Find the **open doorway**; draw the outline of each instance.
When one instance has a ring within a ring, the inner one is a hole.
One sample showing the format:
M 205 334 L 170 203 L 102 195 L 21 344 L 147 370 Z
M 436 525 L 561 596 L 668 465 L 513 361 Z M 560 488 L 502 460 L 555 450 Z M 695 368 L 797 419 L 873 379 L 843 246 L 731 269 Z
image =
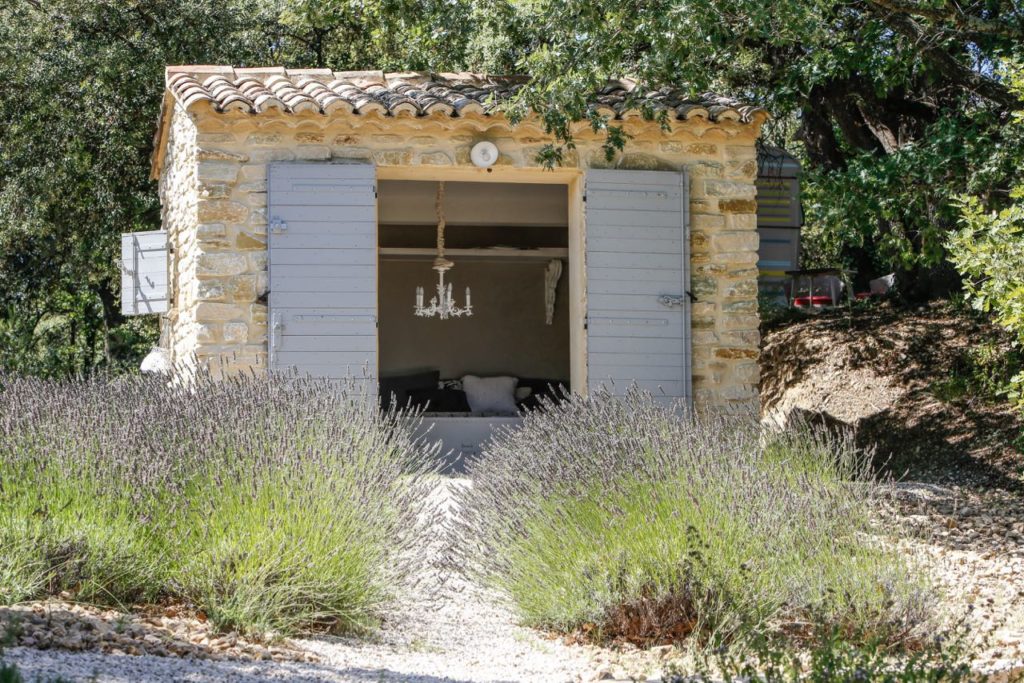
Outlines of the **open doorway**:
M 422 409 L 431 419 L 446 418 L 435 430 L 458 426 L 461 431 L 448 446 L 463 449 L 475 439 L 465 431 L 487 426 L 465 421 L 474 418 L 516 420 L 523 411 L 537 408 L 543 396 L 554 397 L 571 388 L 569 279 L 568 192 L 565 185 L 544 184 L 444 182 L 441 208 L 445 224 L 445 257 L 455 265 L 445 274 L 457 304 L 464 307 L 467 286 L 471 293 L 472 314 L 448 319 L 415 315 L 416 287 L 423 287 L 426 304 L 435 293 L 437 274 L 431 267 L 437 254 L 438 181 L 381 180 L 378 185 L 379 293 L 379 371 L 381 395 L 385 405 L 393 400 Z

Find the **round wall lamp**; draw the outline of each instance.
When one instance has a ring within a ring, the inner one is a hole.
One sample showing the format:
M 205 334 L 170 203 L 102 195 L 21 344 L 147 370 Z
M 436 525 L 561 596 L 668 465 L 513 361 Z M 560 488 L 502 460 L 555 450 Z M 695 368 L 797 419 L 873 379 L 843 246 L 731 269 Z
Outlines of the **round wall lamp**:
M 482 141 L 475 144 L 471 149 L 470 155 L 472 163 L 479 168 L 488 168 L 494 165 L 498 158 L 499 154 L 498 149 L 494 143 L 487 141 Z

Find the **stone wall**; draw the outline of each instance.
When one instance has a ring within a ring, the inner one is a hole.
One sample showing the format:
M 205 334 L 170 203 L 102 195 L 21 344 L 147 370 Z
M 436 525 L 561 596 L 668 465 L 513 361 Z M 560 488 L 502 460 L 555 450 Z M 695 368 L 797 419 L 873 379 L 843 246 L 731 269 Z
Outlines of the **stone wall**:
M 226 361 L 228 370 L 265 366 L 267 353 L 266 163 L 287 160 L 368 160 L 380 166 L 470 166 L 470 147 L 484 138 L 496 143 L 501 153 L 492 178 L 499 181 L 502 168 L 541 169 L 535 157 L 550 137 L 529 120 L 513 128 L 502 117 L 437 115 L 428 117 L 359 115 L 217 113 L 204 102 L 174 113 L 172 155 L 164 162 L 161 191 L 181 264 L 173 313 L 175 356 L 189 349 L 189 337 L 200 362 Z M 565 156 L 563 167 L 688 170 L 691 181 L 691 218 L 692 290 L 698 300 L 692 308 L 694 393 L 698 404 L 756 404 L 758 376 L 757 248 L 755 186 L 757 167 L 755 143 L 761 123 L 709 122 L 701 118 L 674 123 L 670 133 L 638 118 L 621 122 L 632 138 L 623 152 L 608 162 L 600 146 L 602 139 L 581 125 L 576 149 Z M 185 129 L 195 128 L 194 188 L 187 187 L 188 171 L 176 168 L 189 152 Z M 191 237 L 178 213 L 195 197 L 195 221 Z
M 199 293 L 196 275 L 196 261 L 200 250 L 196 235 L 198 192 L 196 176 L 196 143 L 197 131 L 193 120 L 179 109 L 172 118 L 168 134 L 166 154 L 159 186 L 162 209 L 162 227 L 168 232 L 169 258 L 169 289 L 171 300 L 167 318 L 170 335 L 164 339 L 175 362 L 188 364 L 193 361 L 199 340 L 195 315 Z

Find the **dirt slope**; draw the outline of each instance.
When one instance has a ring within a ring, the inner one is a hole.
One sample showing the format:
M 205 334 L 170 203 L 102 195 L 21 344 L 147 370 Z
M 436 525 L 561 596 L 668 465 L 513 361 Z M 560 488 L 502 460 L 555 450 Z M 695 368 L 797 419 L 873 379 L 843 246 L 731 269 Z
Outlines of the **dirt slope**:
M 1024 481 L 1024 456 L 1019 450 L 1024 421 L 1003 401 L 978 396 L 975 391 L 943 392 L 939 388 L 964 374 L 964 363 L 972 347 L 982 342 L 1006 348 L 997 331 L 945 304 L 935 304 L 910 311 L 885 305 L 857 311 L 831 313 L 765 332 L 762 348 L 762 406 L 765 417 L 782 422 L 795 413 L 829 424 L 843 423 L 854 428 L 860 445 L 876 447 L 876 462 L 885 463 L 895 475 L 939 483 L 969 483 L 1015 489 Z

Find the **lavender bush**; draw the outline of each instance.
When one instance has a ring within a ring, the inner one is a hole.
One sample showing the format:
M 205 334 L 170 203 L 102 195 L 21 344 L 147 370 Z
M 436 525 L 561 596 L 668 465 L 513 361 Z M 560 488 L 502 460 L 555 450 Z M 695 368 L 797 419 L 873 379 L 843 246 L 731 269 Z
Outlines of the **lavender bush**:
M 620 399 L 600 393 L 590 399 L 577 397 L 530 415 L 520 430 L 503 432 L 483 455 L 468 467 L 474 484 L 463 492 L 462 561 L 480 578 L 510 595 L 528 624 L 605 639 L 618 638 L 643 643 L 692 639 L 703 644 L 736 643 L 751 635 L 771 631 L 801 635 L 812 623 L 833 625 L 852 639 L 881 637 L 892 644 L 906 640 L 930 617 L 928 588 L 896 553 L 885 548 L 872 529 L 868 505 L 872 490 L 865 463 L 850 443 L 802 430 L 770 436 L 763 434 L 754 418 L 711 415 L 681 417 L 635 389 Z
M 412 571 L 410 547 L 427 490 L 433 485 L 429 455 L 412 443 L 406 421 L 395 413 L 383 414 L 350 383 L 341 387 L 327 381 L 296 377 L 264 378 L 241 377 L 219 383 L 201 375 L 176 387 L 148 377 L 51 381 L 0 377 L 0 602 L 11 602 L 67 590 L 83 601 L 120 604 L 168 599 L 190 602 L 223 628 L 290 633 L 311 628 L 353 632 L 371 626 L 400 583 Z

